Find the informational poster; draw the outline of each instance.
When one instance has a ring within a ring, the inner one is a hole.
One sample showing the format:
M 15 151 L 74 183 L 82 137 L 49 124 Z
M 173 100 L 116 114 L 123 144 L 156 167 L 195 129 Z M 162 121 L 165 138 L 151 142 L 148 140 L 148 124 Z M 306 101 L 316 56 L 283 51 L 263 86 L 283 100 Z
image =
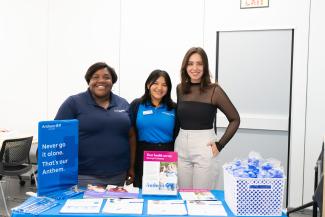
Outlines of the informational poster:
M 157 195 L 177 195 L 177 161 L 178 157 L 177 152 L 159 151 L 144 151 L 143 175 L 142 190 L 142 194 Z
M 78 180 L 78 120 L 57 120 L 53 121 L 43 121 L 39 122 L 38 131 L 38 187 L 37 191 L 39 197 L 46 194 L 61 190 L 64 190 L 77 184 Z

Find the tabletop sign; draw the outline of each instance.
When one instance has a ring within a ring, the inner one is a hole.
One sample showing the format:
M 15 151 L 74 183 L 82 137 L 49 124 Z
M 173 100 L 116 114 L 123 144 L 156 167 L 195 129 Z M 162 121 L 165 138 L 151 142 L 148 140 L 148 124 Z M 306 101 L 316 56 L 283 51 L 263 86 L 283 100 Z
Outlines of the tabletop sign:
M 240 7 L 241 9 L 254 8 L 262 8 L 269 7 L 269 0 L 240 0 Z
M 52 192 L 66 189 L 77 184 L 78 180 L 78 120 L 57 120 L 53 121 L 40 121 L 38 127 L 38 187 L 37 192 L 39 196 L 45 195 Z
M 178 157 L 177 152 L 159 151 L 144 151 L 143 175 L 142 190 L 142 194 L 153 195 L 177 195 L 177 161 Z

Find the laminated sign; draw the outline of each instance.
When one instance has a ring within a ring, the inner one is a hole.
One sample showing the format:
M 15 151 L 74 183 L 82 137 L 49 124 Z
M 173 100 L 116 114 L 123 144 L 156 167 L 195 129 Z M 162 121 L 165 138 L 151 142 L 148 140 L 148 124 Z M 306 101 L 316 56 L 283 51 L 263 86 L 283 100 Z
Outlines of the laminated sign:
M 38 127 L 38 187 L 37 192 L 39 196 L 45 195 L 52 192 L 66 189 L 75 185 L 77 185 L 78 179 L 78 120 L 56 120 L 54 121 L 40 121 Z
M 142 194 L 159 195 L 177 195 L 177 159 L 178 157 L 177 152 L 159 151 L 144 151 L 143 179 L 142 186 Z

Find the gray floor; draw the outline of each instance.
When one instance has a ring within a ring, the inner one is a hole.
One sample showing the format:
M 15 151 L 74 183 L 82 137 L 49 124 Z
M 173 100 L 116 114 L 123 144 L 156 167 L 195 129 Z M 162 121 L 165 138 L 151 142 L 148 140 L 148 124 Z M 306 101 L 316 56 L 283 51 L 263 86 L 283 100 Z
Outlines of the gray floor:
M 31 191 L 32 192 L 36 192 L 36 188 L 34 184 L 33 186 L 30 181 L 30 177 L 28 176 L 23 176 L 24 180 L 26 181 L 25 186 L 20 186 L 18 178 L 12 177 L 9 178 L 5 177 L 3 179 L 4 182 L 2 184 L 4 188 L 5 194 L 7 198 L 6 200 L 9 209 L 19 205 L 21 203 L 27 198 L 26 193 L 27 192 Z M 312 215 L 312 211 L 308 209 L 305 209 L 305 210 L 290 214 L 290 217 L 311 217 Z M 0 212 L 0 216 L 5 216 L 5 212 L 4 205 L 0 194 L 0 205 L 1 209 Z
M 7 178 L 9 177 L 3 177 L 2 182 L 1 180 L 7 204 L 9 210 L 12 208 L 17 206 L 27 199 L 26 191 L 27 192 L 36 192 L 36 188 L 35 185 L 32 185 L 29 177 L 22 177 L 25 181 L 25 185 L 24 186 L 20 186 L 18 177 L 13 177 Z M 5 216 L 5 206 L 2 199 L 1 194 L 0 197 L 0 208 L 1 206 L 0 212 L 0 216 Z

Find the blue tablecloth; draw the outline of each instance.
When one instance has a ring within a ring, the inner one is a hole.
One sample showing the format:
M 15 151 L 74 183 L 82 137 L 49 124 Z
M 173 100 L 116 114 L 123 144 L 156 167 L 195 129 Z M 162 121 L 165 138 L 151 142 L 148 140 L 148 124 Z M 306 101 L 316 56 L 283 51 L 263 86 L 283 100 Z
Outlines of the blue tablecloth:
M 139 195 L 145 200 L 144 204 L 143 211 L 144 214 L 140 215 L 136 215 L 132 214 L 132 215 L 110 214 L 106 214 L 101 213 L 97 214 L 60 214 L 59 212 L 65 202 L 65 200 L 60 201 L 60 205 L 53 208 L 40 214 L 39 217 L 71 217 L 82 216 L 86 217 L 99 216 L 120 216 L 118 217 L 125 216 L 150 216 L 152 217 L 154 215 L 147 215 L 147 200 L 166 200 L 177 199 L 181 199 L 180 195 L 176 196 L 150 196 L 144 195 L 146 196 Z M 235 216 L 228 207 L 224 200 L 224 195 L 223 191 L 213 190 L 212 191 L 212 192 L 218 200 L 222 201 L 222 202 L 227 213 L 228 217 L 235 217 Z M 12 212 L 12 217 L 33 216 L 31 215 L 30 215 Z M 78 196 L 74 198 L 82 198 L 82 194 Z M 106 202 L 106 201 L 104 201 L 102 205 L 102 209 Z M 172 216 L 168 216 L 164 215 L 160 217 L 170 217 Z M 287 216 L 283 214 L 282 217 L 283 217 Z

